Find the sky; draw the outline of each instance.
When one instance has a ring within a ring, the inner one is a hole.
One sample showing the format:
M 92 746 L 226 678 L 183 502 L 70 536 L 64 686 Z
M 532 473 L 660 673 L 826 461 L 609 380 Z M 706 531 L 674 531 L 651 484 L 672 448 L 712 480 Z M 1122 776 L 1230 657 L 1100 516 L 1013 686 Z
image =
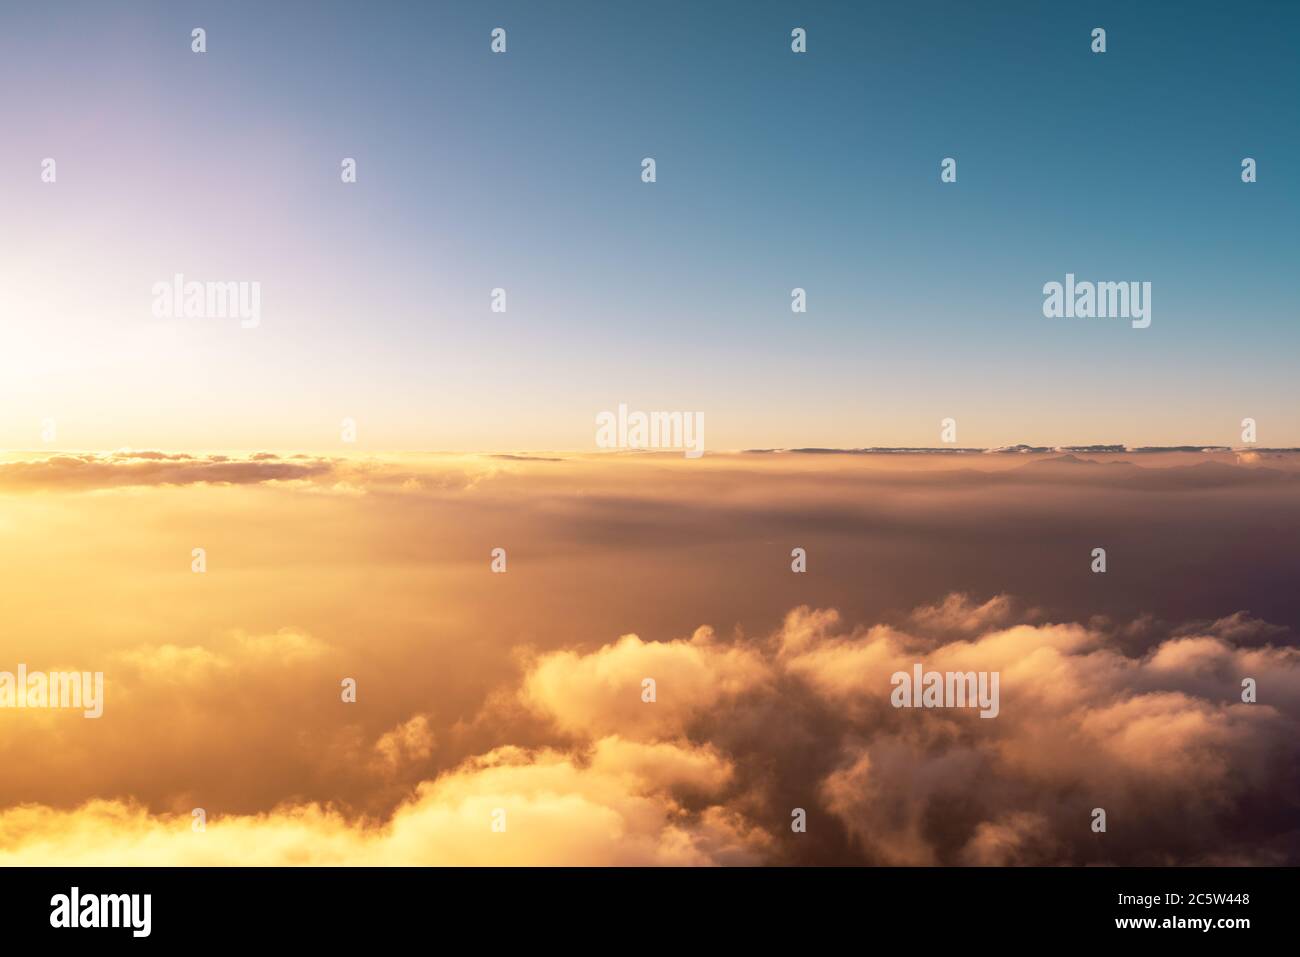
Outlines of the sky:
M 1248 415 L 1263 446 L 1300 446 L 1296 274 L 1300 189 L 1289 169 L 1300 148 L 1295 5 L 951 3 L 376 3 L 6 4 L 0 15 L 0 448 L 61 450 L 117 448 L 339 450 L 342 419 L 356 420 L 356 450 L 593 450 L 596 414 L 617 408 L 701 411 L 709 449 L 938 444 L 941 418 L 956 418 L 959 444 L 1236 444 Z M 1152 282 L 1152 326 L 1138 331 L 1121 319 L 1045 319 L 1042 286 L 1069 273 L 1088 280 Z M 196 280 L 260 282 L 263 314 L 256 329 L 229 319 L 155 318 L 150 289 L 178 272 Z M 957 183 L 940 183 L 942 158 L 958 160 Z M 807 29 L 808 53 L 790 52 L 792 28 Z M 791 288 L 807 289 L 808 312 L 791 313 Z M 1258 183 L 1240 181 L 1242 157 L 1258 161 Z M 1093 27 L 1107 29 L 1107 52 L 1089 52 Z M 492 28 L 507 29 L 507 53 L 490 52 Z M 192 28 L 207 30 L 207 53 L 190 52 Z M 356 158 L 357 183 L 341 182 L 342 158 Z M 507 289 L 506 313 L 488 308 L 494 287 Z M 657 182 L 641 182 L 642 158 L 656 158 Z M 56 159 L 57 181 L 41 182 L 43 159 Z
M 1297 305 L 1300 125 L 1297 5 L 767 2 L 5 3 L 0 10 L 0 582 L 0 864 L 1294 864 L 1300 860 L 1300 596 L 1300 452 Z M 599 448 L 597 417 L 622 407 L 702 416 L 704 457 Z M 891 677 L 916 667 L 1001 677 L 998 715 L 898 706 Z M 1151 283 L 1151 320 L 1045 317 L 1043 287 L 1066 279 Z M 155 287 L 175 278 L 258 288 L 257 322 L 160 310 Z M 18 669 L 103 675 L 101 713 L 12 703 Z M 948 418 L 958 447 L 1049 446 L 1016 455 L 830 454 L 815 449 L 942 446 Z M 1083 446 L 1242 446 L 1244 418 L 1256 421 L 1256 448 L 1109 452 Z

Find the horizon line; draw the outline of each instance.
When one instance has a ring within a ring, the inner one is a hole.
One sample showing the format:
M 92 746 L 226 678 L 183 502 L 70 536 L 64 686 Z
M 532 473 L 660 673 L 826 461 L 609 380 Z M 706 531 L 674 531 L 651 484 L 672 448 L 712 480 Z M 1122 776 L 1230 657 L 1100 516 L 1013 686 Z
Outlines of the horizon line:
M 888 455 L 1024 455 L 1081 453 L 1090 454 L 1199 454 L 1300 453 L 1300 447 L 1270 447 L 1185 444 L 1179 445 L 1130 445 L 1114 444 L 1059 445 L 1045 446 L 1022 444 L 985 447 L 963 446 L 865 446 L 861 447 L 809 446 L 703 450 L 704 455 L 805 454 Z M 614 456 L 621 455 L 680 455 L 681 448 L 629 448 L 607 449 L 596 448 L 472 449 L 376 448 L 371 449 L 299 448 L 274 453 L 269 446 L 189 448 L 153 446 L 120 446 L 111 448 L 0 448 L 0 456 L 20 454 L 52 455 L 171 455 L 190 456 L 199 454 L 292 455 L 386 454 L 471 455 L 498 457 L 556 455 Z

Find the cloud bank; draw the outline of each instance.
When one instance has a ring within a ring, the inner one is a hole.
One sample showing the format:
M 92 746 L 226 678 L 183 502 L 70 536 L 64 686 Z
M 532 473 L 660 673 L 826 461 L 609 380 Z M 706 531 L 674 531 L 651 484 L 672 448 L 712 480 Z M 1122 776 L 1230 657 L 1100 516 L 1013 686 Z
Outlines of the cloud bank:
M 684 864 L 797 863 L 822 860 L 892 865 L 1296 863 L 1300 651 L 1255 641 L 1264 625 L 1240 614 L 1199 629 L 1175 626 L 1139 657 L 1123 652 L 1125 628 L 1049 621 L 1005 595 L 980 602 L 952 593 L 891 623 L 849 626 L 832 609 L 795 608 L 773 634 L 722 639 L 704 627 L 685 638 L 649 642 L 630 634 L 591 650 L 524 651 L 518 683 L 497 690 L 474 720 L 496 725 L 498 735 L 550 738 L 547 744 L 503 743 L 413 785 L 388 813 L 366 816 L 318 802 L 288 803 L 251 815 L 208 810 L 206 828 L 195 832 L 190 812 L 153 813 L 131 800 L 102 799 L 63 809 L 28 803 L 0 812 L 0 863 L 157 864 Z M 189 702 L 215 702 L 233 672 L 274 682 L 277 673 L 321 664 L 332 652 L 306 635 L 233 636 L 220 653 L 170 647 L 125 655 L 139 695 L 183 692 Z M 890 674 L 919 662 L 938 670 L 998 670 L 1002 675 L 1000 715 L 991 721 L 962 710 L 895 709 L 889 702 Z M 430 758 L 444 732 L 420 712 L 355 748 L 352 772 L 380 781 Z M 1241 681 L 1250 676 L 1260 684 L 1257 703 L 1241 701 Z M 1091 811 L 1105 808 L 1109 829 L 1093 832 Z M 807 833 L 789 827 L 797 807 L 807 813 Z M 656 680 L 655 701 L 643 700 L 645 678 Z

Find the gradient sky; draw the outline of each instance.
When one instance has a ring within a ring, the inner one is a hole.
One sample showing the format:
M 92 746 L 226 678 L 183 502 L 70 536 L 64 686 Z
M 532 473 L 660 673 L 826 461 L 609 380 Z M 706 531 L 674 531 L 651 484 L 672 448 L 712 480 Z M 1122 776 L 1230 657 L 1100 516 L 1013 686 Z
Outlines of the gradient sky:
M 937 445 L 940 418 L 956 417 L 961 445 L 1104 442 L 1237 444 L 1242 417 L 1257 418 L 1261 445 L 1300 445 L 1297 308 L 1300 124 L 1299 9 L 1293 4 L 609 3 L 7 3 L 0 15 L 0 448 L 40 448 L 42 419 L 58 421 L 56 448 L 338 448 L 340 418 L 357 419 L 360 449 L 592 449 L 595 413 L 618 406 L 703 411 L 707 447 Z M 151 285 L 180 271 L 191 279 L 260 281 L 264 318 L 255 331 L 228 320 L 157 320 L 150 313 Z M 1154 310 L 1149 330 L 1118 320 L 1045 320 L 1041 287 L 1069 271 L 1083 279 L 1151 281 Z M 958 183 L 938 182 L 942 157 L 958 158 Z M 808 289 L 809 313 L 790 313 L 791 287 Z M 507 28 L 510 52 L 493 56 L 488 32 Z M 339 182 L 342 157 L 358 159 L 359 183 Z M 509 313 L 489 312 L 492 287 L 508 289 Z M 1108 53 L 1089 53 L 1092 27 L 1108 29 Z M 808 29 L 808 54 L 789 52 L 793 26 Z M 1240 183 L 1243 156 L 1259 161 L 1259 183 Z M 640 182 L 641 157 L 657 158 L 658 183 Z M 190 53 L 190 29 L 207 29 L 208 53 Z M 58 160 L 58 183 L 40 182 L 42 158 Z

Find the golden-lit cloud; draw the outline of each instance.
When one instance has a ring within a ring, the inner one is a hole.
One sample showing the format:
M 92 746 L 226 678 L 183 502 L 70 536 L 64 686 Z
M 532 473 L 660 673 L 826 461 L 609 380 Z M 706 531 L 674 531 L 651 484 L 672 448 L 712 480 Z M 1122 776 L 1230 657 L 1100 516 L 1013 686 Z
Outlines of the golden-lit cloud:
M 93 721 L 63 710 L 0 710 L 0 863 L 826 863 L 949 864 L 1287 862 L 1298 858 L 1288 836 L 1297 812 L 1300 666 L 1284 603 L 1256 581 L 1291 562 L 1285 530 L 1300 510 L 1279 478 L 1143 476 L 1081 465 L 961 467 L 850 457 L 831 469 L 813 456 L 671 458 L 428 456 L 369 458 L 121 452 L 0 472 L 7 605 L 0 668 L 103 670 L 104 716 Z M 999 673 L 999 714 L 892 707 L 891 675 L 920 663 L 928 670 Z M 1179 586 L 1137 589 L 1132 578 L 1170 550 L 1198 562 L 1207 536 L 1234 559 L 1205 558 L 1218 590 L 1209 598 Z M 1095 541 L 1109 545 L 1112 571 L 1093 577 L 1087 559 Z M 1137 515 L 1164 537 L 1156 551 L 1130 529 Z M 794 546 L 808 548 L 808 572 L 789 570 Z M 508 572 L 490 570 L 494 547 L 509 551 Z M 1088 826 L 1100 806 L 1111 822 L 1105 835 Z M 192 571 L 192 548 L 206 549 L 206 572 Z M 1243 611 L 1266 599 L 1275 621 Z M 789 827 L 796 808 L 807 813 L 807 833 Z M 1246 678 L 1258 683 L 1258 701 L 1241 700 Z M 192 809 L 205 809 L 206 830 L 192 830 Z M 354 704 L 339 694 L 345 678 L 357 684 Z M 288 463 L 308 472 L 259 471 Z
M 431 756 L 436 743 L 436 738 L 427 715 L 420 714 L 415 716 L 382 735 L 375 744 L 375 749 L 384 765 L 394 768 L 410 762 L 418 762 Z
M 1073 624 L 1012 625 L 935 645 L 885 626 L 845 629 L 833 611 L 794 610 L 770 640 L 723 642 L 705 628 L 684 639 L 650 643 L 630 634 L 588 653 L 560 651 L 530 658 L 518 698 L 564 732 L 564 746 L 501 745 L 426 779 L 383 816 L 357 814 L 327 803 L 282 804 L 258 814 L 212 814 L 206 831 L 194 833 L 187 813 L 151 813 L 131 800 L 100 800 L 64 810 L 25 804 L 0 813 L 0 863 L 32 863 L 53 858 L 88 863 L 620 863 L 695 864 L 781 860 L 780 828 L 791 812 L 739 785 L 738 765 L 783 758 L 781 741 L 735 739 L 747 709 L 796 708 L 790 721 L 814 721 L 826 772 L 805 788 L 805 803 L 833 817 L 864 859 L 889 864 L 1082 862 L 1144 851 L 1143 828 L 1174 808 L 1206 830 L 1183 836 L 1189 852 L 1201 859 L 1216 845 L 1215 817 L 1278 786 L 1296 729 L 1300 662 L 1292 649 L 1233 649 L 1216 638 L 1171 638 L 1136 661 L 1115 650 L 1108 635 Z M 289 673 L 333 654 L 308 636 L 288 632 L 265 636 L 233 635 L 219 653 L 169 646 L 120 656 L 136 667 L 131 695 L 186 685 L 193 701 L 216 701 L 235 675 Z M 935 670 L 999 670 L 1003 676 L 1001 711 L 991 722 L 969 712 L 897 710 L 888 704 L 890 672 L 911 667 L 919 646 Z M 381 733 L 363 755 L 357 741 L 344 761 L 365 775 L 427 761 L 438 742 L 432 717 L 422 712 Z M 1283 696 L 1273 704 L 1244 704 L 1235 698 L 1241 670 L 1272 675 Z M 1101 805 L 1121 824 L 1112 846 L 1089 840 L 1088 813 Z M 651 703 L 641 699 L 641 675 L 655 675 L 663 696 Z M 810 715 L 790 683 L 807 688 L 825 710 Z M 1205 686 L 1207 672 L 1226 676 L 1220 686 Z
M 740 646 L 719 644 L 711 629 L 701 627 L 688 639 L 649 643 L 629 634 L 593 653 L 581 655 L 571 651 L 553 652 L 538 659 L 530 670 L 521 693 L 526 704 L 551 718 L 559 728 L 571 734 L 617 734 L 651 738 L 683 734 L 693 719 L 723 701 L 745 693 L 769 680 L 768 666 L 757 651 Z M 642 688 L 647 680 L 654 682 L 655 699 L 650 707 Z
M 282 460 L 275 456 L 257 455 L 237 459 L 222 455 L 198 456 L 152 452 L 121 452 L 106 454 L 61 454 L 39 459 L 0 462 L 0 490 L 69 490 L 148 485 L 185 485 L 197 483 L 247 484 L 263 482 L 313 479 L 329 474 L 333 467 L 328 461 L 318 459 Z
M 660 744 L 648 746 L 611 737 L 597 741 L 589 753 L 577 756 L 547 749 L 535 752 L 513 747 L 501 747 L 423 785 L 383 823 L 352 819 L 318 805 L 283 807 L 261 814 L 212 818 L 196 831 L 193 814 L 151 815 L 136 805 L 98 800 L 67 812 L 27 805 L 0 812 L 0 867 L 60 860 L 84 864 L 259 865 L 284 864 L 345 865 L 690 865 L 758 862 L 768 838 L 719 804 L 691 811 L 673 796 L 677 790 L 706 799 L 727 783 L 730 771 L 725 761 L 708 749 Z

